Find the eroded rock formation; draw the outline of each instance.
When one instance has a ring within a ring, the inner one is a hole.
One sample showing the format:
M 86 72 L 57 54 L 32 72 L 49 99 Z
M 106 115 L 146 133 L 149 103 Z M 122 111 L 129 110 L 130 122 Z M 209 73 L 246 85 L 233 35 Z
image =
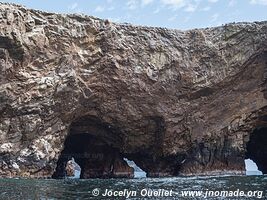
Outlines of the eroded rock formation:
M 117 24 L 92 17 L 77 15 L 62 15 L 31 10 L 16 5 L 0 4 L 0 177 L 24 176 L 29 177 L 64 177 L 66 162 L 72 158 L 82 167 L 82 178 L 95 177 L 132 177 L 133 171 L 122 158 L 131 159 L 150 176 L 163 176 L 205 174 L 235 172 L 244 173 L 244 158 L 249 157 L 266 170 L 267 162 L 262 160 L 266 152 L 266 132 L 253 131 L 266 127 L 267 115 L 266 86 L 267 48 L 267 22 L 227 24 L 221 27 L 182 31 Z M 264 142 L 260 152 L 255 152 L 255 144 L 259 141 Z

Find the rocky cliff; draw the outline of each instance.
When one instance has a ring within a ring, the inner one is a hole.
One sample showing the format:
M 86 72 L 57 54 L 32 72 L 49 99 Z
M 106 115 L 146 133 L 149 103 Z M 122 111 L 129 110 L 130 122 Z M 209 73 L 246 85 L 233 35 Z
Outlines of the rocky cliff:
M 118 24 L 92 17 L 77 15 L 62 15 L 26 9 L 20 6 L 0 3 L 0 177 L 22 176 L 27 177 L 52 177 L 59 178 L 64 176 L 67 161 L 73 158 L 82 167 L 81 178 L 98 177 L 132 177 L 133 171 L 122 158 L 132 160 L 150 176 L 166 176 L 223 173 L 244 173 L 244 158 L 252 158 L 262 171 L 267 173 L 267 133 L 265 128 L 267 120 L 266 80 L 267 58 L 267 22 L 227 24 L 220 27 L 183 31 Z

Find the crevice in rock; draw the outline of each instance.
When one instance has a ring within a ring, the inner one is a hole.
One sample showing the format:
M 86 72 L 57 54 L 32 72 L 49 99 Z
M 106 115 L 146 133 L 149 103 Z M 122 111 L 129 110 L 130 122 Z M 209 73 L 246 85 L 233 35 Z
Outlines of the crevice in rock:
M 17 60 L 22 60 L 24 55 L 24 51 L 22 46 L 19 41 L 18 41 L 15 39 L 12 40 L 12 39 L 8 37 L 0 36 L 0 48 L 3 48 L 8 50 L 10 57 L 11 57 Z M 15 36 L 14 38 L 16 38 Z

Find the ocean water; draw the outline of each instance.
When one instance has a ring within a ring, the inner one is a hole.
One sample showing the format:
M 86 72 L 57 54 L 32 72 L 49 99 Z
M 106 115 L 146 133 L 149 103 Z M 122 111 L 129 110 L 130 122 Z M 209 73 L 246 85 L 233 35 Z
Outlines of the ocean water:
M 248 199 L 267 199 L 267 176 L 215 176 L 213 177 L 187 177 L 159 178 L 147 178 L 125 179 L 95 179 L 91 180 L 73 179 L 58 180 L 46 179 L 0 179 L 0 199 L 23 200 L 40 199 L 44 200 L 49 199 L 75 199 L 79 200 L 86 199 L 165 199 Z M 202 191 L 201 196 L 184 196 L 186 191 Z M 232 191 L 232 193 L 228 193 L 228 196 L 221 196 L 221 191 Z M 242 190 L 246 196 L 238 196 Z M 108 191 L 111 196 L 105 195 Z M 204 195 L 209 192 L 210 196 Z M 127 197 L 127 190 L 130 195 Z

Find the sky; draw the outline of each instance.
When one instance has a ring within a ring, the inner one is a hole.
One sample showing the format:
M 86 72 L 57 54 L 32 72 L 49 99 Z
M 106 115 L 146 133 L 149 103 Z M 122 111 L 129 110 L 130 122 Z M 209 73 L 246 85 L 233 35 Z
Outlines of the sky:
M 0 2 L 5 2 L 21 4 L 29 8 L 58 13 L 75 13 L 84 14 L 110 20 L 110 21 L 122 23 L 130 23 L 136 25 L 163 27 L 183 30 L 208 27 L 217 26 L 232 22 L 244 22 L 263 21 L 267 20 L 267 0 L 37 0 L 0 0 Z

